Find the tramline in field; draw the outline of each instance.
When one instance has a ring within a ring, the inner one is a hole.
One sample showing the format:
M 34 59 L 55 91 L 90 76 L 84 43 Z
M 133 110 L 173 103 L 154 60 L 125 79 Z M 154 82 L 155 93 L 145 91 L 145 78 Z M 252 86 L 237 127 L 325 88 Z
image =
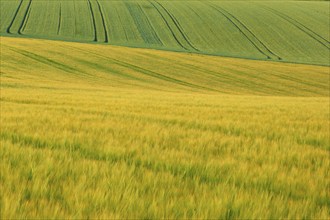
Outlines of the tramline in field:
M 127 46 L 179 51 L 256 59 L 328 65 L 329 59 L 330 38 L 328 32 L 329 23 L 327 2 L 267 2 L 259 1 L 255 2 L 201 1 L 192 1 L 188 4 L 184 1 L 138 1 L 68 0 L 43 0 L 2 0 L 1 5 L 1 21 L 0 34 L 6 36 L 19 36 L 87 42 L 104 43 Z

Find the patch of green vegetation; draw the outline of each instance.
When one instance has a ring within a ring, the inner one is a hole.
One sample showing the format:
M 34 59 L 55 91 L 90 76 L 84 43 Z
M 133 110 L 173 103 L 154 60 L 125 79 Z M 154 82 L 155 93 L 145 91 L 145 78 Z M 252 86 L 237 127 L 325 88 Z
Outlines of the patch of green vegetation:
M 325 1 L 316 2 L 304 1 L 254 1 L 187 1 L 126 1 L 80 0 L 42 0 L 1 0 L 1 17 L 0 34 L 7 36 L 33 37 L 40 38 L 99 43 L 108 43 L 116 45 L 178 51 L 255 59 L 329 65 L 330 38 L 329 33 L 329 3 Z

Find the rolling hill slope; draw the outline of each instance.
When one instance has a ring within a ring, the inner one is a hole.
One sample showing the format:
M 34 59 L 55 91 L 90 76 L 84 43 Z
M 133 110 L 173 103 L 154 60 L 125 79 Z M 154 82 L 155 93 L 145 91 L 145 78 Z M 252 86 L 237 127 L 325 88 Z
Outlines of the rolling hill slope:
M 76 80 L 94 84 L 119 88 L 129 88 L 168 91 L 196 91 L 204 93 L 215 93 L 249 95 L 296 96 L 329 96 L 329 80 L 328 67 L 279 63 L 267 61 L 255 61 L 194 54 L 170 52 L 143 49 L 87 44 L 42 40 L 24 39 L 1 37 L 1 64 L 2 86 L 6 86 L 13 78 L 19 77 L 23 86 L 30 86 L 24 77 L 39 79 L 62 82 Z
M 329 188 L 330 144 L 329 120 L 330 104 L 329 41 L 329 2 L 197 1 L 125 1 L 91 0 L 0 0 L 0 219 L 78 219 L 325 219 L 329 219 Z
M 329 67 L 227 58 L 197 54 L 172 52 L 146 49 L 35 39 L 1 37 L 0 106 L 0 219 L 7 219 L 78 219 L 258 219 L 329 219 L 329 137 Z
M 141 1 L 65 0 L 1 0 L 1 17 L 0 34 L 4 36 L 18 36 L 100 43 L 138 47 L 208 54 L 255 59 L 329 65 L 329 50 L 330 46 L 329 25 L 329 2 L 251 2 L 237 1 L 233 2 L 221 1 L 189 1 L 189 5 L 184 1 Z

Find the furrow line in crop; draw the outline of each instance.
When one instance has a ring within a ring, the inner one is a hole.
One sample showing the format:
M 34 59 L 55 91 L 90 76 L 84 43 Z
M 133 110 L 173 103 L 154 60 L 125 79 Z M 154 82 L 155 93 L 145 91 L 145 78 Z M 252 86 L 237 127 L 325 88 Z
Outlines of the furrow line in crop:
M 274 90 L 274 88 L 267 86 L 269 84 L 263 83 L 259 83 L 256 81 L 249 80 L 245 80 L 242 78 L 238 78 L 242 75 L 244 76 L 248 73 L 244 72 L 241 74 L 236 71 L 237 70 L 234 71 L 230 69 L 226 69 L 227 71 L 226 72 L 222 71 L 217 72 L 212 70 L 199 67 L 195 65 L 188 64 L 178 63 L 178 65 L 188 70 L 187 71 L 187 72 L 192 70 L 192 69 L 199 72 L 203 74 L 207 74 L 209 78 L 211 76 L 212 76 L 216 78 L 215 80 L 219 83 L 230 85 L 234 85 L 238 87 L 248 88 L 253 87 L 254 90 L 263 93 L 265 93 L 264 88 L 269 88 L 270 90 Z M 259 78 L 251 74 L 251 78 L 257 79 Z M 225 69 L 225 68 L 223 66 L 222 68 Z M 282 91 L 280 92 L 284 92 L 286 91 Z M 229 72 L 230 74 L 227 73 Z M 236 73 L 235 75 L 233 74 Z
M 221 14 L 231 23 L 239 30 L 252 45 L 262 54 L 268 58 L 266 59 L 270 59 L 270 57 L 259 48 L 250 37 L 248 37 L 246 33 L 229 17 L 221 11 L 216 7 L 210 4 L 209 5 L 209 6 Z
M 174 78 L 155 72 L 151 70 L 146 69 L 142 67 L 131 64 L 127 62 L 118 60 L 113 58 L 101 56 L 105 58 L 120 66 L 122 66 L 140 73 L 150 76 L 154 78 L 159 79 L 173 83 L 185 86 L 192 88 L 202 89 L 204 90 L 220 92 L 220 91 L 191 83 L 187 82 Z M 99 56 L 101 55 L 98 54 L 92 53 Z
M 87 51 L 79 48 L 74 47 L 70 47 L 71 49 L 83 52 L 83 53 L 92 54 L 105 60 L 110 61 L 115 64 L 122 67 L 125 67 L 126 69 L 133 70 L 142 74 L 150 76 L 154 78 L 159 79 L 159 77 L 155 77 L 154 75 L 149 75 L 144 72 L 145 69 L 141 70 L 139 70 L 136 68 L 131 67 L 135 65 L 127 63 L 126 62 L 114 59 L 107 56 L 96 53 L 91 51 Z M 142 81 L 142 79 L 134 76 L 132 75 L 126 74 L 122 72 L 120 74 L 127 78 L 130 78 L 135 80 Z M 202 89 L 207 89 L 208 91 L 208 88 L 204 88 Z M 174 82 L 172 81 L 171 81 L 172 83 Z M 134 66 L 137 67 L 139 66 Z M 117 70 L 116 73 L 118 72 Z M 161 75 L 160 73 L 159 75 Z M 167 79 L 166 81 L 168 81 Z M 185 86 L 187 86 L 186 84 Z M 190 85 L 189 87 L 191 87 Z M 201 89 L 200 87 L 199 89 Z M 112 73 L 112 70 L 111 71 Z
M 250 77 L 254 77 L 252 78 L 263 80 L 263 86 L 266 87 L 266 83 L 274 83 L 274 80 L 268 78 L 270 78 L 275 77 L 281 79 L 292 82 L 291 84 L 285 84 L 286 87 L 289 87 L 296 90 L 305 91 L 309 91 L 305 89 L 303 89 L 301 85 L 309 86 L 309 87 L 327 89 L 327 87 L 321 84 L 317 84 L 317 85 L 310 83 L 307 81 L 300 78 L 295 78 L 291 76 L 287 75 L 284 75 L 279 72 L 275 72 L 262 70 L 257 70 L 258 72 L 263 73 L 265 73 L 261 75 L 268 77 L 263 78 L 250 73 L 256 71 L 255 69 L 247 69 L 247 71 L 239 71 L 236 69 L 231 68 L 227 67 L 222 67 L 222 68 L 234 73 L 241 73 L 241 75 L 249 76 Z M 275 87 L 270 89 L 275 90 Z M 293 84 L 300 84 L 299 86 Z M 311 88 L 310 88 L 310 92 L 312 92 Z M 313 92 L 313 93 L 317 94 L 314 92 Z
M 204 69 L 200 67 L 193 65 L 188 64 L 190 68 L 198 71 L 204 74 L 212 75 L 212 76 L 216 77 L 218 82 L 223 82 L 228 84 L 237 86 L 239 89 L 239 87 L 246 88 L 252 88 L 256 91 L 261 93 L 268 94 L 268 92 L 264 89 L 267 89 L 272 92 L 277 91 L 278 94 L 285 94 L 288 92 L 287 91 L 279 88 L 275 86 L 275 87 L 271 84 L 273 81 L 263 78 L 245 71 L 240 71 L 233 69 L 224 67 L 220 67 L 224 70 L 218 72 L 210 70 L 211 69 Z M 301 90 L 300 87 L 293 85 L 286 85 L 286 87 L 291 87 L 292 89 L 296 89 Z M 178 65 L 184 66 L 186 65 L 182 64 L 182 63 Z M 251 79 L 246 79 L 243 77 L 248 77 Z M 272 74 L 275 76 L 280 78 L 279 76 Z
M 196 51 L 201 51 L 195 47 L 190 41 L 186 35 L 185 36 L 184 31 L 177 19 L 176 20 L 175 16 L 170 13 L 162 4 L 157 1 L 155 1 L 159 6 L 163 8 L 163 9 L 168 15 L 169 16 L 176 27 L 181 34 L 183 38 L 187 43 L 190 47 Z
M 23 0 L 21 0 L 18 6 L 18 7 L 15 12 L 14 16 L 6 30 L 6 31 L 8 34 L 12 34 L 10 31 L 10 29 L 12 26 L 17 16 L 23 2 Z
M 98 0 L 96 0 L 98 6 L 98 10 L 99 8 L 101 18 L 104 31 L 105 37 L 105 38 L 104 42 L 107 43 L 108 43 L 108 33 L 106 25 L 104 16 L 102 8 Z
M 266 6 L 263 6 L 265 9 L 280 17 L 293 25 L 305 33 L 318 42 L 324 46 L 328 49 L 330 49 L 330 45 L 329 47 L 330 42 L 328 41 L 318 34 L 301 23 L 285 14 L 274 9 L 270 8 Z
M 296 78 L 292 77 L 288 75 L 270 74 L 277 77 L 281 79 L 282 79 L 296 83 L 302 84 L 296 87 L 290 86 L 291 87 L 297 90 L 303 91 L 312 92 L 318 95 L 322 95 L 314 91 L 310 88 L 307 90 L 308 89 L 303 89 L 301 85 L 306 85 L 304 86 L 312 87 L 318 89 L 330 90 L 328 89 L 330 88 L 326 86 L 318 83 L 317 84 L 313 84 L 309 82 Z M 287 85 L 285 86 L 289 86 L 290 85 Z
M 173 18 L 175 22 L 174 22 L 178 27 L 178 28 L 182 34 L 183 37 L 192 48 L 197 51 L 201 51 L 195 47 L 191 42 L 191 41 L 187 35 L 186 36 L 185 32 L 180 23 L 174 15 L 167 10 L 168 14 L 169 12 L 172 18 Z
M 75 74 L 76 75 L 81 76 L 82 73 L 86 74 L 86 73 L 80 70 L 78 70 L 65 64 L 61 63 L 34 53 L 20 49 L 15 48 L 7 46 L 11 50 L 17 53 L 34 60 L 41 63 L 51 66 L 55 68 L 66 72 Z
M 20 26 L 18 30 L 18 34 L 22 35 L 23 27 L 27 21 L 28 16 L 31 6 L 32 0 L 29 0 L 29 2 L 26 10 L 24 14 L 23 19 Z
M 62 18 L 62 13 L 61 2 L 59 5 L 59 16 L 58 23 L 57 34 L 58 36 L 60 31 Z
M 157 79 L 166 81 L 172 83 L 181 85 L 186 87 L 211 91 L 225 93 L 225 92 L 202 86 L 187 82 L 164 75 L 135 65 L 124 61 L 122 61 L 112 58 L 102 55 L 90 51 L 86 51 L 79 48 L 73 47 L 69 47 L 71 48 L 85 53 L 92 54 L 96 56 L 107 60 L 112 62 L 113 63 L 131 70 L 133 70 L 137 72 Z M 135 77 L 133 78 L 136 79 L 141 80 Z
M 197 51 L 201 51 L 195 47 L 191 42 L 192 41 L 188 39 L 190 38 L 185 34 L 185 32 L 180 23 L 175 16 L 171 13 L 170 12 L 169 10 L 165 9 L 165 6 L 164 8 L 167 13 L 169 13 L 170 17 L 172 17 L 174 21 L 174 22 L 182 34 L 183 37 L 192 48 Z
M 74 27 L 73 28 L 74 32 L 74 36 L 76 36 L 77 21 L 77 16 L 75 16 L 77 12 L 76 9 L 75 1 L 73 1 L 73 9 L 74 9 L 71 16 L 74 15 Z
M 96 25 L 94 13 L 92 7 L 90 0 L 88 0 L 89 9 L 91 14 L 91 16 L 93 27 L 94 33 L 94 37 L 93 41 L 96 42 L 97 42 L 97 34 Z
M 163 44 L 156 31 L 151 22 L 149 18 L 144 11 L 140 4 L 138 2 L 138 7 L 140 8 L 141 14 L 142 12 L 144 16 L 148 26 L 150 27 L 152 31 L 152 35 L 154 36 L 155 40 L 158 44 L 163 45 Z
M 21 33 L 22 31 L 23 33 L 25 29 L 29 18 L 30 17 L 31 9 L 33 7 L 29 7 L 26 19 L 22 27 Z M 32 3 L 32 0 L 31 1 Z
M 74 56 L 71 56 L 67 54 L 65 55 L 70 59 L 77 61 L 81 63 L 89 66 L 93 66 L 97 69 L 101 69 L 105 71 L 105 72 L 109 72 L 112 74 L 128 79 L 140 81 L 144 81 L 142 79 L 129 74 L 124 73 L 123 71 L 119 71 L 115 69 L 108 66 L 104 66 L 100 63 L 91 62 L 86 60 L 80 59 Z M 87 51 L 82 49 L 70 46 L 64 46 L 67 48 L 71 48 L 71 50 L 75 50 L 81 52 L 86 53 L 86 55 L 93 55 L 106 61 L 109 61 L 109 58 L 106 57 L 99 54 L 95 53 L 91 51 Z
M 164 16 L 152 1 L 149 1 L 157 11 L 159 13 L 166 25 L 170 31 L 175 40 L 183 49 L 188 50 L 179 40 L 172 29 L 167 20 Z
M 231 16 L 249 32 L 257 41 L 257 42 L 261 44 L 264 49 L 270 54 L 275 57 L 279 60 L 283 59 L 277 55 L 273 52 L 258 38 L 249 28 L 233 15 L 225 10 L 223 8 L 223 10 Z
M 236 17 L 219 6 L 218 5 L 214 5 L 210 3 L 207 3 L 208 5 L 220 13 L 225 17 L 229 20 L 228 21 L 232 23 L 254 46 L 258 51 L 264 55 L 269 59 L 273 59 L 274 58 L 278 60 L 279 60 L 283 59 L 277 55 L 273 52 L 259 39 L 258 38 L 250 29 L 240 21 Z
M 263 90 L 259 89 L 260 92 L 267 94 L 278 94 L 282 95 L 287 94 L 290 90 L 293 96 L 295 90 L 304 91 L 311 93 L 320 95 L 319 93 L 309 90 L 307 90 L 301 87 L 301 85 L 297 85 L 298 83 L 300 84 L 304 84 L 304 83 L 280 76 L 279 74 L 265 73 L 265 75 L 269 74 L 269 76 L 273 76 L 279 79 L 294 82 L 289 84 L 286 83 L 282 85 L 286 87 L 285 88 L 281 88 L 272 81 L 272 80 L 255 75 L 249 73 L 245 71 L 239 71 L 234 69 L 223 67 L 222 68 L 224 69 L 241 76 L 243 77 L 247 76 L 254 79 L 255 80 L 249 80 L 249 81 L 242 78 L 243 81 L 247 82 L 251 82 L 250 85 L 245 83 L 247 85 L 246 88 L 251 88 L 257 91 L 259 91 L 255 88 L 262 88 Z M 271 92 L 270 93 L 264 90 L 267 89 Z
M 140 73 L 159 79 L 170 82 L 172 83 L 181 85 L 192 88 L 201 89 L 210 91 L 214 91 L 219 92 L 218 90 L 213 89 L 187 82 L 174 78 L 158 73 L 154 71 L 143 68 L 126 62 L 111 58 L 108 59 L 110 59 L 119 65 L 132 69 Z
M 154 28 L 151 24 L 149 20 L 147 15 L 144 12 L 141 6 L 137 3 L 135 4 L 125 3 L 126 6 L 134 21 L 134 23 L 138 30 L 144 42 L 148 44 L 161 44 L 161 41 L 158 36 L 157 33 Z

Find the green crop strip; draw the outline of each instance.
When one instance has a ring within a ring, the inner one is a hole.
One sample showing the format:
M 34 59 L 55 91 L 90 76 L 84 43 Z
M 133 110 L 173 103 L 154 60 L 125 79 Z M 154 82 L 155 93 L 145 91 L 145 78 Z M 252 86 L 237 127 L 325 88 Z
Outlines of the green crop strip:
M 250 59 L 273 60 L 295 63 L 301 63 L 323 65 L 329 65 L 329 50 L 330 46 L 328 37 L 329 27 L 327 11 L 327 2 L 282 2 L 268 1 L 267 5 L 263 2 L 249 2 L 237 1 L 233 2 L 221 1 L 172 1 L 110 1 L 88 0 L 77 1 L 23 0 L 15 2 L 6 0 L 1 2 L 2 10 L 2 19 L 0 35 L 8 35 L 85 42 L 103 43 L 116 45 L 178 51 L 186 51 L 197 53 L 231 57 L 238 57 Z

